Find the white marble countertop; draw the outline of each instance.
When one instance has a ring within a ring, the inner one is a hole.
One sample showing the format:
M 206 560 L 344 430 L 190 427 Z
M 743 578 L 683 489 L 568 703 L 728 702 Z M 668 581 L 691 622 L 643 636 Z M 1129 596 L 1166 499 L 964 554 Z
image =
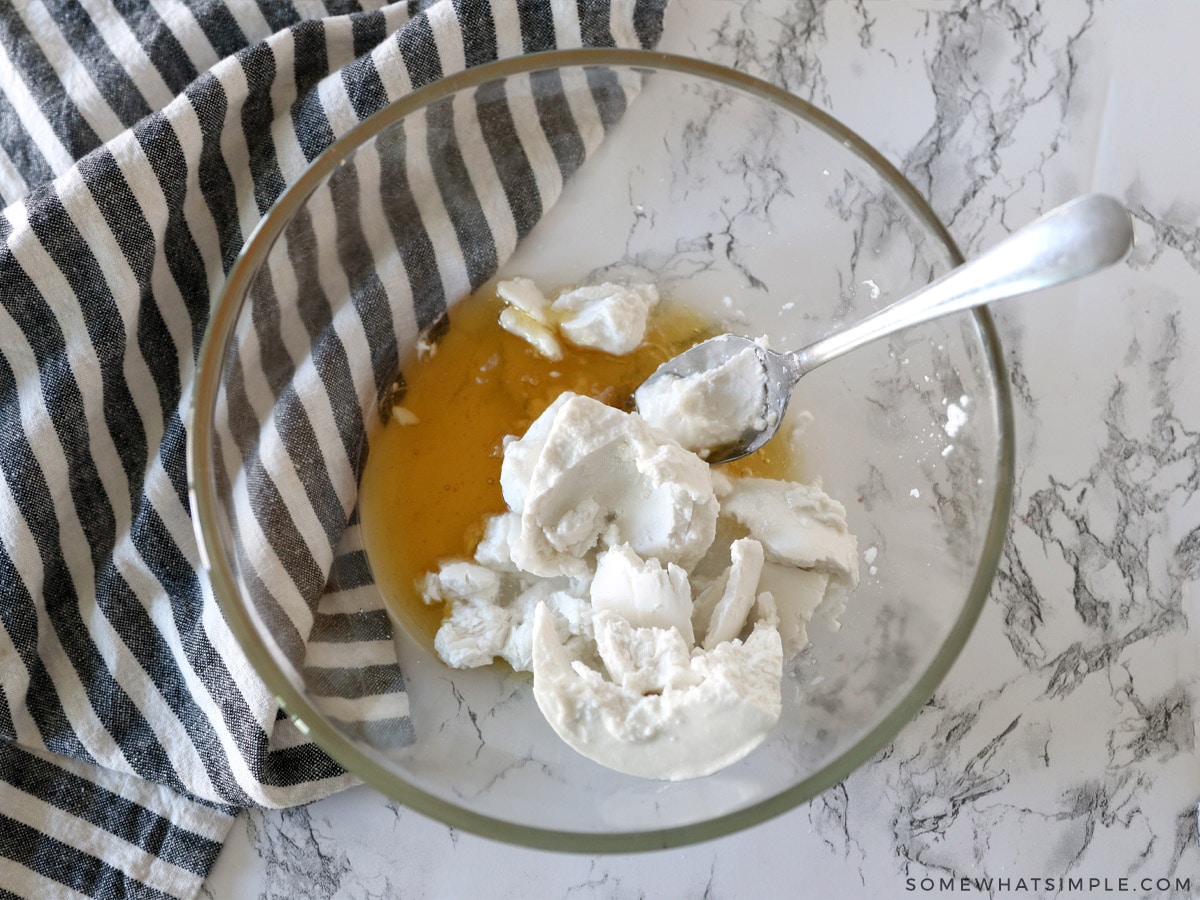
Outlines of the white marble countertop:
M 671 0 L 661 48 L 721 62 L 779 84 L 841 118 L 898 165 L 930 201 L 968 256 L 1070 196 L 1099 189 L 1123 198 L 1135 215 L 1139 245 L 1129 263 L 1100 279 L 994 309 L 1016 395 L 1018 480 L 1009 542 L 989 603 L 960 658 L 928 706 L 875 760 L 812 802 L 742 834 L 688 848 L 637 855 L 586 857 L 522 850 L 454 831 L 361 787 L 293 811 L 253 812 L 240 818 L 201 896 L 319 898 L 877 897 L 964 894 L 963 878 L 1010 879 L 979 893 L 1076 896 L 1123 889 L 1133 896 L 1200 896 L 1200 752 L 1196 735 L 1200 696 L 1200 354 L 1200 58 L 1200 4 L 1177 0 Z

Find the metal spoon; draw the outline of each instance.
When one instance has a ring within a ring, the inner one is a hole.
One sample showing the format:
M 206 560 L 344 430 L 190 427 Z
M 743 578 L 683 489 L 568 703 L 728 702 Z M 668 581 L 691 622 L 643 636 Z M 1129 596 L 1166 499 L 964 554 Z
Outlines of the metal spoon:
M 727 333 L 702 342 L 662 364 L 643 384 L 643 388 L 659 379 L 686 377 L 720 365 L 747 348 L 754 348 L 766 370 L 765 426 L 751 429 L 731 443 L 712 449 L 706 459 L 712 465 L 737 459 L 762 447 L 777 432 L 796 383 L 801 377 L 821 365 L 863 345 L 909 327 L 997 300 L 1063 284 L 1125 259 L 1133 244 L 1131 215 L 1117 200 L 1102 194 L 1089 194 L 1065 203 L 1017 231 L 987 251 L 904 298 L 839 331 L 794 352 L 781 352 L 765 349 L 749 339 Z

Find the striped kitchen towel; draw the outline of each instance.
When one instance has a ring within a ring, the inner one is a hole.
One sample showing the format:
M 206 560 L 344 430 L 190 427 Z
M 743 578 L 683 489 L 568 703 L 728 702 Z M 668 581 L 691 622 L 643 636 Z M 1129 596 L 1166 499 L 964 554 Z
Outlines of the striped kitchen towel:
M 307 803 L 353 782 L 283 716 L 232 637 L 202 569 L 190 519 L 184 453 L 197 352 L 223 279 L 254 223 L 310 160 L 340 134 L 401 94 L 462 68 L 504 56 L 568 46 L 651 46 L 657 41 L 665 0 L 444 0 L 382 4 L 359 0 L 8 0 L 0 6 L 0 571 L 0 896 L 191 897 L 197 893 L 239 808 Z M 308 608 L 295 628 L 298 662 L 311 689 L 353 712 L 356 690 L 377 699 L 404 696 L 402 675 L 362 648 L 389 641 L 387 616 L 360 613 L 372 595 L 350 505 L 336 529 L 304 533 Z M 554 196 L 529 204 L 509 216 L 518 237 Z M 478 269 L 463 284 L 441 285 L 449 303 L 491 272 Z M 349 643 L 372 665 L 369 677 L 345 668 Z M 487 233 L 493 269 L 512 243 Z M 394 720 L 404 704 L 382 702 Z

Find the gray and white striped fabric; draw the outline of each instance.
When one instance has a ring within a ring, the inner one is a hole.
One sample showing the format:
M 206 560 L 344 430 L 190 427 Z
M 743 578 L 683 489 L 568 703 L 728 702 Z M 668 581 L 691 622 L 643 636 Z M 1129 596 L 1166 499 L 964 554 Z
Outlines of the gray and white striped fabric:
M 0 896 L 191 897 L 197 892 L 239 808 L 307 803 L 353 781 L 284 718 L 229 633 L 202 570 L 190 520 L 185 469 L 186 415 L 210 305 L 249 230 L 284 188 L 337 136 L 399 95 L 452 72 L 504 56 L 566 46 L 650 46 L 657 40 L 665 0 L 448 0 L 383 5 L 347 0 L 18 0 L 0 6 L 0 421 Z M 296 662 L 310 691 L 357 716 L 346 699 L 365 694 L 403 736 L 403 679 L 386 653 L 389 626 L 382 610 L 359 612 L 372 593 L 350 504 L 303 575 L 316 588 L 296 630 Z M 443 283 L 446 303 L 490 274 L 514 241 L 488 233 L 492 253 L 459 283 Z M 510 211 L 518 237 L 553 197 Z M 417 328 L 436 318 L 437 309 L 408 311 Z

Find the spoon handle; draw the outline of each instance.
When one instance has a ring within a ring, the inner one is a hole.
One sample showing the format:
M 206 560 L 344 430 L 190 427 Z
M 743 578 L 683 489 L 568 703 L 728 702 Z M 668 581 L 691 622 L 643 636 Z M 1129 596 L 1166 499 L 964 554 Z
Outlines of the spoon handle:
M 850 327 L 790 354 L 789 365 L 798 378 L 821 364 L 879 338 L 950 313 L 966 310 L 1002 298 L 1023 294 L 1071 281 L 1124 259 L 1133 243 L 1131 215 L 1116 199 L 1096 192 L 1073 200 L 1054 209 L 1014 233 L 979 256 Z

